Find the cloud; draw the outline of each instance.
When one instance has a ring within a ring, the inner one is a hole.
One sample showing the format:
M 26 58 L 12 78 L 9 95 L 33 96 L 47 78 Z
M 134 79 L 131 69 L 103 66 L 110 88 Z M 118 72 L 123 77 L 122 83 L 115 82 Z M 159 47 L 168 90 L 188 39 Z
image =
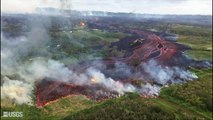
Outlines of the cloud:
M 106 11 L 115 12 L 135 12 L 140 13 L 161 14 L 207 14 L 212 15 L 212 0 L 151 0 L 99 0 L 49 0 L 1 0 L 2 3 L 1 6 L 2 11 L 11 12 L 17 12 L 32 13 L 36 7 L 48 7 L 63 8 L 67 9 L 80 10 L 80 11 L 85 10 Z
M 31 13 L 35 8 L 39 6 L 39 1 L 37 0 L 1 0 L 1 11 L 6 12 L 16 12 L 27 13 Z

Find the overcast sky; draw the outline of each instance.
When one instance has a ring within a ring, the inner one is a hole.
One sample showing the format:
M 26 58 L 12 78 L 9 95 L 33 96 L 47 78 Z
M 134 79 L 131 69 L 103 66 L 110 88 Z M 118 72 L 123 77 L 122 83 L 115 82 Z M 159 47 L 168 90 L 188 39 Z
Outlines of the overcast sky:
M 45 7 L 66 8 L 70 8 L 73 10 L 78 10 L 82 11 L 89 10 L 101 11 L 120 12 L 131 12 L 140 13 L 161 14 L 197 14 L 208 15 L 212 15 L 212 0 L 1 0 L 1 11 L 6 12 L 15 12 L 28 13 L 32 13 L 36 7 Z

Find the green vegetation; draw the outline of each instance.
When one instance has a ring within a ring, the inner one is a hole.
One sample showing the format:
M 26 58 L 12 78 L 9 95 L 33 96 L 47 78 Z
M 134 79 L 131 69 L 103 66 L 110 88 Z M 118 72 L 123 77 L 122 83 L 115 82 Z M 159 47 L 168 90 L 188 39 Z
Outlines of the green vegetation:
M 23 119 L 26 120 L 57 120 L 62 118 L 65 116 L 69 115 L 70 113 L 74 113 L 84 109 L 89 108 L 92 106 L 96 105 L 97 103 L 88 99 L 83 96 L 73 96 L 69 97 L 63 98 L 57 101 L 45 106 L 42 108 L 38 108 L 34 106 L 30 106 L 25 104 L 21 105 L 13 104 L 11 102 L 7 102 L 7 100 L 2 100 L 0 104 L 4 106 L 1 106 L 1 115 L 3 111 L 12 111 L 23 112 Z M 2 120 L 7 120 L 7 118 L 1 117 Z M 13 118 L 16 119 L 18 118 Z
M 59 119 L 70 114 L 71 113 L 75 113 L 79 111 L 84 109 L 89 108 L 92 106 L 96 105 L 96 103 L 83 96 L 71 96 L 73 97 L 69 97 L 63 98 L 56 102 L 54 102 L 49 105 L 48 105 L 41 109 L 42 112 L 44 116 L 49 116 L 47 117 L 45 118 L 51 120 L 54 119 Z
M 96 119 L 100 120 L 101 119 L 105 120 L 124 119 L 139 120 L 137 119 L 146 120 L 154 120 L 158 119 L 160 120 L 183 119 L 212 119 L 204 114 L 203 114 L 190 109 L 182 105 L 177 104 L 172 101 L 168 100 L 164 98 L 142 98 L 139 94 L 135 93 L 128 93 L 123 96 L 119 98 L 107 100 L 99 103 L 89 100 L 83 96 L 78 96 L 66 97 L 52 103 L 42 108 L 37 108 L 34 106 L 22 105 L 7 106 L 3 106 L 1 111 L 23 111 L 24 115 L 23 119 L 30 120 L 38 119 L 45 120 L 57 120 L 62 119 L 67 120 L 65 119 L 72 120 L 88 120 L 92 119 L 96 120 Z M 8 119 L 2 117 L 3 120 Z
M 115 100 L 109 100 L 97 106 L 93 107 L 89 109 L 84 110 L 78 113 L 72 115 L 65 118 L 64 119 L 70 120 L 87 119 L 100 120 L 104 119 L 102 120 L 108 119 L 106 120 L 121 119 L 157 119 L 160 115 L 162 119 L 173 119 L 176 117 L 175 116 L 163 110 L 159 107 L 155 105 L 150 105 L 142 100 L 140 96 L 136 94 L 130 94 L 125 96 L 124 96 Z
M 101 52 L 100 53 L 102 57 L 106 59 L 112 57 L 123 57 L 125 54 L 125 50 L 118 50 L 116 46 L 111 47 L 107 46 L 104 46 Z
M 158 119 L 161 120 L 182 119 L 200 119 L 204 118 L 204 117 L 180 106 L 160 98 L 143 98 L 141 97 L 137 94 L 133 93 L 129 93 L 115 100 L 108 100 L 104 102 L 103 103 L 88 109 L 86 109 L 77 113 L 72 114 L 64 118 L 64 120 L 91 120 L 89 119 L 98 120 L 112 120 L 116 119 L 121 120 L 139 120 L 137 119 L 144 120 L 154 120 Z
M 110 44 L 112 42 L 118 41 L 120 39 L 128 35 L 125 35 L 127 34 L 117 32 L 113 33 L 99 30 L 90 30 L 86 28 L 81 28 L 77 29 L 74 29 L 72 32 L 68 31 L 58 31 L 49 33 L 51 34 L 52 41 L 51 44 L 49 48 L 50 52 L 53 53 L 52 56 L 53 59 L 62 60 L 62 62 L 65 58 L 67 62 L 68 61 L 67 59 L 68 57 L 73 60 L 69 60 L 72 61 L 75 59 L 74 61 L 78 61 L 82 59 L 80 58 L 84 55 L 83 60 L 93 59 L 91 58 L 98 57 L 103 57 L 104 55 L 103 53 L 107 51 L 106 49 L 101 49 L 101 48 L 94 50 L 93 47 L 100 46 L 106 46 Z M 119 53 L 115 51 L 115 55 L 120 54 L 117 56 L 122 56 L 122 53 Z
M 160 96 L 163 98 L 175 103 L 183 106 L 195 112 L 204 116 L 209 119 L 212 118 L 212 69 L 205 69 L 201 70 L 195 69 L 191 69 L 198 75 L 199 79 L 197 80 L 188 82 L 181 85 L 172 85 L 172 86 L 161 89 L 161 91 Z
M 205 27 L 195 26 L 183 25 L 177 24 L 173 24 L 170 29 L 172 33 L 175 33 L 181 35 L 186 35 L 201 36 L 211 36 L 212 34 L 212 28 Z
M 198 75 L 199 79 L 194 81 L 191 81 L 181 85 L 174 85 L 167 88 L 163 88 L 161 91 L 161 95 L 160 96 L 168 100 L 185 107 L 196 112 L 197 113 L 202 115 L 210 119 L 212 118 L 212 69 L 199 69 L 191 68 L 191 71 Z M 171 32 L 174 33 L 179 34 L 180 38 L 178 40 L 179 43 L 184 44 L 191 47 L 193 49 L 186 51 L 186 55 L 187 55 L 198 60 L 212 60 L 212 28 L 204 27 L 193 26 L 179 25 L 172 25 L 171 28 Z
M 9 100 L 8 99 L 4 99 L 2 100 L 1 101 L 1 116 L 2 114 L 4 112 L 23 112 L 23 117 L 21 117 L 25 120 L 29 120 L 40 119 L 41 117 L 41 111 L 34 106 L 26 105 L 27 104 L 20 105 L 13 103 L 9 102 Z M 15 118 L 8 117 L 8 118 L 0 116 L 2 117 L 0 118 L 3 120 L 17 120 L 17 118 L 13 117 Z
M 178 40 L 179 43 L 187 45 L 191 47 L 193 49 L 186 51 L 186 55 L 187 55 L 194 58 L 198 60 L 212 60 L 212 28 L 202 27 L 193 26 L 179 25 L 172 25 L 171 28 L 171 32 L 174 33 L 178 34 L 180 37 Z

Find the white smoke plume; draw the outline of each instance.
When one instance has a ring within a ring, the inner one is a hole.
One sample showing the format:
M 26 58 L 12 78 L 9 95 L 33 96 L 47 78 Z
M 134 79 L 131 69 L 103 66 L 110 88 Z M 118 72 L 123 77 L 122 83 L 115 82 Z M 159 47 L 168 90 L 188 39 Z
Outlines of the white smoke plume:
M 182 69 L 178 67 L 164 67 L 160 65 L 154 60 L 151 60 L 146 63 L 142 63 L 142 65 L 141 65 L 143 70 L 148 73 L 155 82 L 163 85 L 167 84 L 169 82 L 176 83 L 187 80 L 193 80 L 198 78 L 195 74 L 189 71 Z
M 122 94 L 125 92 L 133 92 L 137 89 L 136 88 L 129 84 L 124 84 L 118 81 L 116 81 L 111 78 L 106 78 L 104 74 L 102 73 L 97 69 L 91 67 L 87 69 L 86 70 L 86 71 L 82 73 L 78 73 L 68 69 L 65 65 L 57 61 L 51 59 L 47 61 L 38 60 L 33 62 L 26 68 L 24 72 L 24 73 L 26 73 L 21 75 L 25 77 L 25 79 L 32 79 L 29 81 L 37 80 L 41 79 L 45 77 L 50 78 L 53 80 L 57 80 L 78 85 L 85 85 L 98 84 L 102 85 L 107 88 L 113 91 L 115 91 L 121 94 Z
M 31 93 L 34 86 L 34 82 L 38 80 L 42 79 L 45 73 L 43 72 L 46 72 L 42 65 L 43 65 L 42 60 L 44 61 L 45 60 L 49 58 L 51 54 L 48 52 L 47 47 L 50 41 L 49 36 L 45 28 L 44 29 L 44 25 L 49 26 L 50 22 L 48 18 L 44 19 L 40 18 L 29 18 L 27 23 L 30 27 L 30 31 L 28 33 L 27 31 L 25 35 L 20 35 L 15 37 L 11 37 L 5 36 L 3 32 L 1 32 L 1 92 L 1 99 L 8 98 L 13 101 L 17 102 L 18 104 L 29 103 L 31 100 L 30 95 L 33 93 Z M 35 73 L 29 73 L 29 71 L 34 71 L 31 69 L 34 69 Z M 41 62 L 37 65 L 36 62 Z M 38 65 L 37 67 L 35 66 Z
M 30 103 L 31 99 L 30 97 L 33 88 L 36 81 L 39 81 L 45 78 L 49 78 L 52 80 L 56 80 L 64 82 L 71 83 L 78 85 L 84 85 L 99 84 L 105 87 L 110 90 L 118 92 L 119 94 L 123 94 L 125 92 L 132 92 L 136 90 L 136 88 L 130 84 L 124 84 L 118 81 L 113 80 L 112 78 L 108 78 L 96 68 L 88 68 L 84 73 L 78 73 L 68 69 L 64 64 L 59 62 L 60 61 L 53 60 L 49 58 L 49 54 L 46 49 L 49 42 L 49 38 L 44 30 L 34 31 L 35 27 L 27 36 L 23 36 L 12 38 L 7 38 L 1 33 L 1 43 L 2 41 L 1 48 L 1 76 L 3 76 L 1 88 L 2 90 L 1 95 L 1 99 L 8 98 L 13 101 L 19 104 Z M 33 34 L 39 35 L 39 37 L 34 37 Z M 100 62 L 98 66 L 102 66 Z
M 97 83 L 103 84 L 106 87 L 111 90 L 113 90 L 121 94 L 123 94 L 125 92 L 133 92 L 137 89 L 135 87 L 130 84 L 124 84 L 119 81 L 115 81 L 111 78 L 106 78 L 104 74 L 97 70 L 93 68 L 89 68 L 88 70 L 87 68 L 87 72 L 92 78 L 92 82 Z
M 161 87 L 157 85 L 152 85 L 149 83 L 147 83 L 143 86 L 142 87 L 139 92 L 144 95 L 150 96 L 157 95 L 155 96 L 159 95 L 159 92 Z
M 30 99 L 31 92 L 33 88 L 33 86 L 32 85 L 19 80 L 10 80 L 9 78 L 5 77 L 3 79 L 4 82 L 2 86 L 1 87 L 1 97 L 2 99 L 7 98 L 8 98 L 12 101 L 17 103 L 20 104 L 26 103 L 31 104 L 31 97 Z
M 8 78 L 4 78 L 3 81 L 3 85 L 1 86 L 2 92 L 1 97 L 3 98 L 7 97 L 13 99 L 18 103 L 20 104 L 25 103 L 29 103 L 30 101 L 30 95 L 35 82 L 41 80 L 46 77 L 52 79 L 50 80 L 64 81 L 62 82 L 72 83 L 78 85 L 85 85 L 98 84 L 102 85 L 108 89 L 118 92 L 120 94 L 124 94 L 124 92 L 133 92 L 137 89 L 136 88 L 130 84 L 124 84 L 118 81 L 115 81 L 111 78 L 106 78 L 105 75 L 98 70 L 93 68 L 88 68 L 85 73 L 76 73 L 70 70 L 63 64 L 57 61 L 51 59 L 46 61 L 41 59 L 37 60 L 35 60 L 30 63 L 24 64 L 22 65 L 26 67 L 19 66 L 17 73 L 20 77 L 22 79 L 18 80 L 13 80 Z

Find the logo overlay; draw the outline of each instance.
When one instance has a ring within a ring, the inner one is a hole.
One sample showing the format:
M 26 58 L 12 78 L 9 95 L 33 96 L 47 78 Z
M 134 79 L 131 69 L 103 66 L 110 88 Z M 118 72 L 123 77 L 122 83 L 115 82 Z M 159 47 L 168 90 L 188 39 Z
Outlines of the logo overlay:
M 23 117 L 23 112 L 13 112 L 3 111 L 3 117 Z

